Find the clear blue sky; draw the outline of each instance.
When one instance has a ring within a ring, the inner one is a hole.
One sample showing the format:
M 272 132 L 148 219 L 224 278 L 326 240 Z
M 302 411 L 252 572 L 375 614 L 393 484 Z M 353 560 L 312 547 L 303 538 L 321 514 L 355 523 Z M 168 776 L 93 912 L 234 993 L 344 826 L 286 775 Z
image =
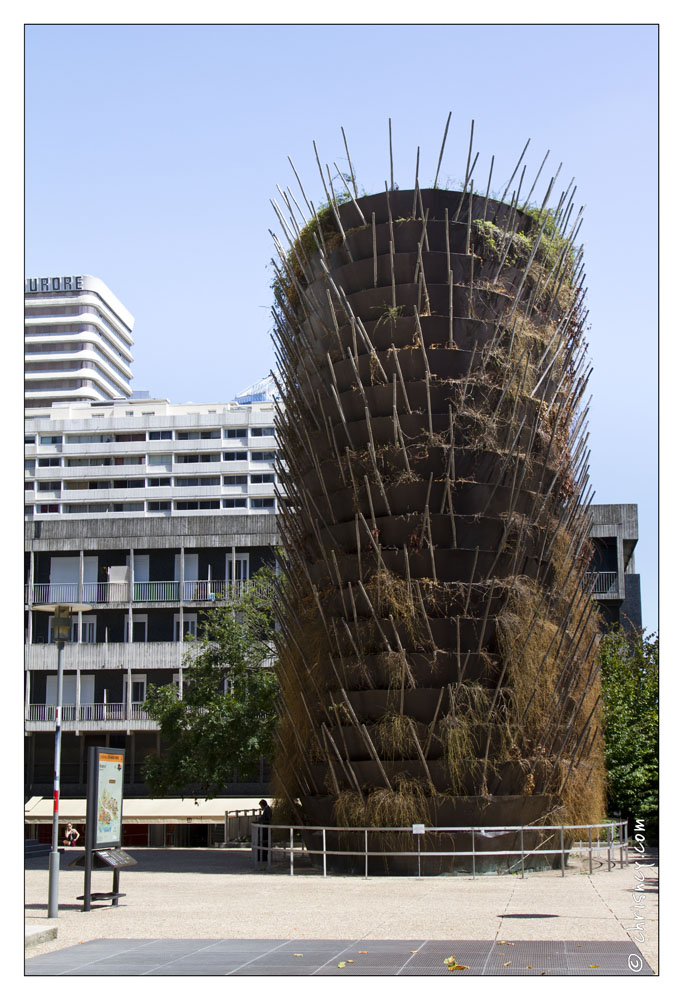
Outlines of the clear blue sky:
M 475 119 L 476 187 L 485 188 L 491 155 L 495 154 L 493 189 L 501 192 L 528 137 L 528 180 L 550 148 L 545 176 L 561 162 L 560 188 L 576 177 L 578 203 L 587 205 L 580 239 L 585 242 L 591 352 L 591 470 L 596 503 L 638 503 L 641 535 L 636 552 L 646 628 L 657 628 L 657 29 L 653 26 L 57 26 L 32 26 L 26 29 L 26 274 L 35 275 L 91 273 L 104 280 L 135 316 L 134 387 L 178 401 L 226 401 L 274 366 L 270 337 L 272 231 L 279 227 L 269 200 L 295 181 L 286 156 L 291 156 L 310 198 L 324 198 L 311 143 L 314 138 L 323 161 L 344 166 L 343 124 L 359 181 L 368 193 L 382 189 L 389 176 L 388 117 L 392 119 L 395 175 L 401 187 L 413 184 L 416 148 L 420 146 L 421 182 L 432 183 L 447 114 L 453 112 L 439 183 L 463 179 L 471 119 Z

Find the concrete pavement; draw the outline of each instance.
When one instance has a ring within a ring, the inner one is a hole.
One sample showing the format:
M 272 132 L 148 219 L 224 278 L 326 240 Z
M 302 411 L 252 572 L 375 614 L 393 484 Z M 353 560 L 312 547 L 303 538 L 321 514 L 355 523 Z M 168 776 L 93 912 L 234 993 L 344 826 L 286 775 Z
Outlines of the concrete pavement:
M 120 890 L 126 894 L 117 907 L 101 905 L 85 913 L 76 897 L 83 893 L 83 871 L 64 867 L 79 850 L 65 851 L 60 876 L 60 907 L 57 938 L 26 948 L 27 958 L 97 939 L 180 939 L 405 940 L 616 941 L 634 941 L 653 970 L 658 971 L 658 867 L 647 867 L 645 883 L 636 882 L 635 855 L 624 869 L 587 871 L 575 858 L 563 879 L 559 872 L 529 873 L 523 878 L 518 875 L 425 878 L 351 877 L 253 872 L 250 850 L 178 850 L 130 849 L 138 866 L 122 870 Z M 47 924 L 48 860 L 42 858 L 26 861 L 26 921 L 32 925 Z M 112 873 L 93 872 L 93 891 L 111 891 Z M 635 926 L 632 891 L 641 886 L 642 909 L 637 912 L 640 929 Z M 655 858 L 638 859 L 656 865 Z

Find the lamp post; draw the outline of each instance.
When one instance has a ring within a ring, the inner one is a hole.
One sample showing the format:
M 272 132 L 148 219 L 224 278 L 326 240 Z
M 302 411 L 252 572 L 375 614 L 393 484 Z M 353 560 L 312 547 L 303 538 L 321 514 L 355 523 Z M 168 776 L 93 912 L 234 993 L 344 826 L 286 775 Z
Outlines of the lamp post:
M 91 606 L 83 604 L 47 604 L 45 605 L 33 605 L 33 610 L 50 612 L 54 614 L 52 628 L 58 651 L 57 674 L 57 688 L 55 712 L 56 727 L 55 732 L 52 841 L 49 864 L 48 918 L 56 918 L 58 914 L 59 880 L 60 860 L 58 846 L 60 777 L 61 751 L 61 725 L 63 682 L 63 674 L 62 655 L 65 641 L 70 641 L 72 617 L 74 612 L 91 610 Z

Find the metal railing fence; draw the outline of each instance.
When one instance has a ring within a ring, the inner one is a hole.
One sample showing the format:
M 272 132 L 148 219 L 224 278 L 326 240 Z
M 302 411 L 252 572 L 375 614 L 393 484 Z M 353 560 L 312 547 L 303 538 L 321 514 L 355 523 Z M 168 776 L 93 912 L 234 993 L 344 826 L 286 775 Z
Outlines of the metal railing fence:
M 619 592 L 619 586 L 618 573 L 614 571 L 602 571 L 600 572 L 588 572 L 584 574 L 585 590 L 593 594 L 610 595 L 618 596 Z
M 415 859 L 417 877 L 424 877 L 421 866 L 426 859 L 435 857 L 471 859 L 472 879 L 477 876 L 476 859 L 518 855 L 520 860 L 507 868 L 508 873 L 525 875 L 524 860 L 538 856 L 559 855 L 561 874 L 565 876 L 566 858 L 569 853 L 588 857 L 588 873 L 592 874 L 597 860 L 602 864 L 602 854 L 606 855 L 607 871 L 611 872 L 618 863 L 621 869 L 628 863 L 628 843 L 627 820 L 615 820 L 604 824 L 543 826 L 439 827 L 424 826 L 423 832 L 415 832 L 412 827 L 345 827 L 305 826 L 251 823 L 252 860 L 255 868 L 264 863 L 267 870 L 271 870 L 273 857 L 289 858 L 289 874 L 295 874 L 294 857 L 321 856 L 324 878 L 328 872 L 328 857 L 358 857 L 364 860 L 364 878 L 368 878 L 369 858 L 403 857 Z M 426 851 L 421 848 L 421 836 L 470 834 L 472 847 L 467 850 Z M 407 851 L 369 850 L 369 838 L 375 834 L 412 834 L 416 839 L 416 849 Z M 479 850 L 476 843 L 477 836 L 492 837 L 518 833 L 519 848 L 499 847 L 495 850 Z M 364 845 L 362 850 L 344 850 L 337 846 L 328 846 L 328 834 L 363 834 Z M 524 848 L 524 832 L 528 837 L 548 832 L 551 836 L 559 831 L 559 847 Z M 304 835 L 322 834 L 322 847 L 318 849 L 304 845 Z M 587 832 L 587 841 L 574 839 L 573 831 Z M 286 832 L 280 844 L 272 834 L 277 830 Z M 298 840 L 295 844 L 295 831 L 299 831 Z M 496 874 L 491 871 L 478 874 Z
M 84 722 L 97 721 L 138 721 L 151 720 L 151 716 L 143 709 L 141 704 L 132 703 L 129 711 L 127 703 L 106 702 L 108 703 L 86 703 L 79 706 L 66 704 L 62 706 L 61 717 L 63 722 L 76 721 Z M 33 722 L 56 722 L 56 706 L 45 704 L 30 704 L 26 710 L 26 721 Z
M 203 601 L 229 601 L 238 599 L 253 591 L 269 596 L 273 591 L 271 584 L 258 584 L 248 580 L 185 580 L 182 587 L 182 602 Z M 80 602 L 79 583 L 35 583 L 32 587 L 26 583 L 24 600 L 26 604 L 72 604 Z M 160 602 L 179 602 L 181 597 L 181 585 L 179 581 L 135 581 L 133 585 L 133 602 L 151 603 Z M 126 582 L 95 582 L 82 584 L 82 601 L 89 604 L 128 603 L 130 595 L 130 584 Z

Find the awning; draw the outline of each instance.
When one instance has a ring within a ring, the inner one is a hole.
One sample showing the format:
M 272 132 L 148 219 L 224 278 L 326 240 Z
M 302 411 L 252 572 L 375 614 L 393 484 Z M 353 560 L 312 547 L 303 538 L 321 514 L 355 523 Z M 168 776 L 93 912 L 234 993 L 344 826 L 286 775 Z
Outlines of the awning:
M 260 796 L 247 797 L 231 797 L 210 799 L 196 798 L 159 799 L 123 798 L 122 818 L 123 824 L 166 824 L 183 823 L 224 824 L 225 813 L 248 810 L 259 810 Z M 51 798 L 33 797 L 25 804 L 25 822 L 43 824 L 52 823 L 53 805 Z M 60 799 L 59 822 L 86 823 L 86 799 Z

